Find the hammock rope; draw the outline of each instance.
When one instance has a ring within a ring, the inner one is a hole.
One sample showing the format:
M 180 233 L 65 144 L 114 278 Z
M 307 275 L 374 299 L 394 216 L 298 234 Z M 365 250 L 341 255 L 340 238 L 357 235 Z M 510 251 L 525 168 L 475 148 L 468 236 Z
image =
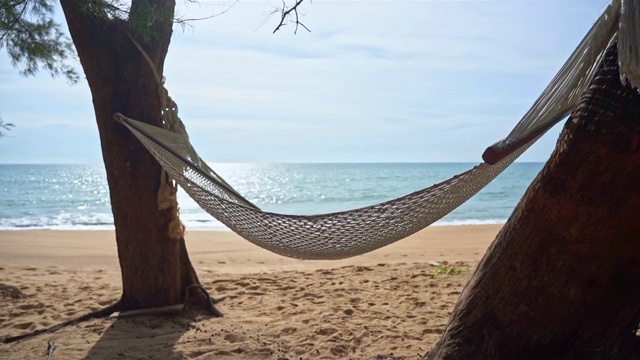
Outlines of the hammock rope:
M 487 148 L 483 154 L 483 160 L 488 163 L 493 164 L 513 150 L 528 142 L 530 138 L 544 133 L 558 122 L 568 116 L 595 73 L 606 48 L 615 39 L 619 24 L 621 2 L 612 2 L 605 10 L 567 60 L 552 80 L 522 119 L 504 139 Z
M 601 54 L 616 37 L 620 8 L 619 2 L 613 2 L 597 21 L 558 73 L 511 133 L 494 148 L 496 155 L 491 164 L 486 162 L 441 183 L 386 202 L 348 211 L 306 216 L 279 214 L 263 211 L 243 197 L 221 178 L 200 158 L 191 145 L 186 132 L 174 132 L 147 124 L 116 113 L 113 117 L 128 128 L 152 154 L 172 178 L 207 212 L 236 233 L 258 246 L 287 257 L 312 260 L 325 259 L 341 259 L 360 255 L 390 244 L 415 233 L 443 217 L 473 196 L 495 178 L 553 125 L 564 118 L 573 109 L 600 62 Z
M 618 55 L 621 81 L 623 85 L 629 84 L 640 92 L 640 3 L 636 0 L 621 0 L 620 29 L 618 43 Z

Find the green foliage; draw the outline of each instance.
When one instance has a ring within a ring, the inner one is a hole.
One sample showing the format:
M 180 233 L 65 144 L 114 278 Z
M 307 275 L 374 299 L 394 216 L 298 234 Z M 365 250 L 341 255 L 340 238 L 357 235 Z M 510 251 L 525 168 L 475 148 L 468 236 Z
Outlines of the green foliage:
M 1 117 L 0 120 L 0 137 L 4 136 L 6 131 L 10 130 L 14 125 L 10 123 L 5 123 Z
M 55 0 L 0 0 L 0 49 L 5 48 L 14 67 L 18 68 L 21 74 L 27 76 L 34 75 L 41 70 L 47 71 L 54 77 L 63 77 L 73 84 L 79 80 L 79 74 L 68 64 L 68 60 L 75 57 L 75 51 L 72 43 L 68 37 L 64 35 L 60 25 L 53 20 L 54 9 L 53 5 Z M 136 6 L 136 16 L 129 18 L 131 12 L 130 1 L 116 0 L 77 0 L 84 13 L 98 19 L 111 20 L 115 19 L 128 20 L 128 24 L 132 31 L 144 41 L 153 35 L 152 24 L 158 21 L 172 20 L 173 13 L 168 14 L 145 0 L 139 0 L 134 2 Z
M 144 43 L 149 41 L 156 35 L 154 25 L 161 22 L 178 22 L 174 18 L 174 5 L 166 6 L 170 1 L 165 4 L 161 2 L 145 0 L 135 0 L 131 1 L 115 0 L 76 0 L 81 6 L 81 11 L 90 16 L 107 21 L 116 19 L 126 21 L 129 32 L 139 41 Z
M 450 266 L 441 265 L 436 268 L 436 272 L 439 274 L 453 275 L 457 275 L 460 274 L 461 270 L 455 267 L 451 266 Z
M 437 274 L 453 275 L 457 275 L 461 273 L 461 270 L 452 266 L 440 265 L 435 269 Z
M 174 7 L 165 7 L 152 3 L 147 0 L 139 0 L 133 3 L 129 13 L 128 24 L 130 30 L 138 40 L 144 43 L 151 41 L 156 34 L 155 31 L 155 25 L 166 21 L 173 22 L 174 11 Z
M 13 65 L 18 68 L 23 75 L 33 75 L 41 69 L 48 71 L 54 77 L 63 76 L 71 83 L 77 82 L 79 78 L 77 73 L 65 61 L 75 54 L 71 43 L 61 30 L 60 25 L 55 23 L 52 18 L 53 14 L 53 6 L 50 0 L 0 0 L 0 49 L 5 47 Z
M 129 12 L 127 2 L 119 0 L 77 0 L 82 3 L 82 8 L 84 12 L 101 19 L 126 19 Z

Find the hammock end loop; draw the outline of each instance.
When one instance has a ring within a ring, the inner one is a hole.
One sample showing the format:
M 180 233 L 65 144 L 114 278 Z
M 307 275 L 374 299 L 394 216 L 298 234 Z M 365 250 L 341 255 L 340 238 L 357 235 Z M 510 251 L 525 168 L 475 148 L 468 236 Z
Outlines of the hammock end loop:
M 126 122 L 126 121 L 128 118 L 122 114 L 118 112 L 117 112 L 113 114 L 114 121 L 115 120 L 124 125 Z
M 510 154 L 511 151 L 505 151 L 505 147 L 508 148 L 509 144 L 508 143 L 503 145 L 504 139 L 486 148 L 482 155 L 482 158 L 484 162 L 490 165 L 494 165 L 505 157 Z

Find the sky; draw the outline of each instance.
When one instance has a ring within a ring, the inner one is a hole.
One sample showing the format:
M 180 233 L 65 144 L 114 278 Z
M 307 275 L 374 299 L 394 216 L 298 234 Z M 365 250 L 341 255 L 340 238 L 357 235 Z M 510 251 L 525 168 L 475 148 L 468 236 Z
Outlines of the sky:
M 197 5 L 178 0 L 178 15 L 191 18 L 227 12 L 208 20 L 192 22 L 186 29 L 176 25 L 165 66 L 166 86 L 178 107 L 195 147 L 206 161 L 217 162 L 480 162 L 483 149 L 506 136 L 542 91 L 609 3 L 603 0 L 593 1 L 331 1 L 317 0 L 303 4 L 300 11 L 301 20 L 312 32 L 299 28 L 296 35 L 292 23 L 273 35 L 279 16 L 267 16 L 281 1 L 203 1 Z M 83 76 L 78 85 L 69 86 L 63 78 L 53 79 L 43 72 L 34 77 L 23 77 L 12 67 L 5 50 L 0 48 L 0 117 L 16 125 L 0 142 L 0 163 L 100 164 L 102 159 L 90 92 Z M 554 147 L 562 125 L 558 125 L 522 156 L 519 161 L 546 161 Z M 77 59 L 70 62 L 83 75 Z

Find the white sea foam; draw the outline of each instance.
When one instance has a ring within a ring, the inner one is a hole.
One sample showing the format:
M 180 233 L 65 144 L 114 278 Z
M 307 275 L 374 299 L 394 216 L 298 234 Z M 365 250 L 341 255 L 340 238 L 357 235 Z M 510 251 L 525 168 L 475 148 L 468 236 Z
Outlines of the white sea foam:
M 0 230 L 40 230 L 44 229 L 51 230 L 109 230 L 114 228 L 112 214 L 88 214 L 66 213 L 60 213 L 55 215 L 28 216 L 17 218 L 8 218 L 0 219 Z
M 248 199 L 266 211 L 296 215 L 317 214 L 348 210 L 389 200 L 441 181 L 468 168 L 472 164 L 400 164 L 228 164 L 215 167 L 223 177 Z M 104 169 L 96 167 L 57 165 L 0 165 L 0 225 L 0 229 L 28 230 L 33 229 L 76 230 L 114 230 Z M 527 186 L 540 169 L 542 164 L 514 164 L 491 184 L 469 201 L 446 217 L 435 223 L 436 226 L 447 225 L 500 224 L 505 222 Z M 182 190 L 178 194 L 182 220 L 188 230 L 228 230 L 225 226 L 203 211 Z

